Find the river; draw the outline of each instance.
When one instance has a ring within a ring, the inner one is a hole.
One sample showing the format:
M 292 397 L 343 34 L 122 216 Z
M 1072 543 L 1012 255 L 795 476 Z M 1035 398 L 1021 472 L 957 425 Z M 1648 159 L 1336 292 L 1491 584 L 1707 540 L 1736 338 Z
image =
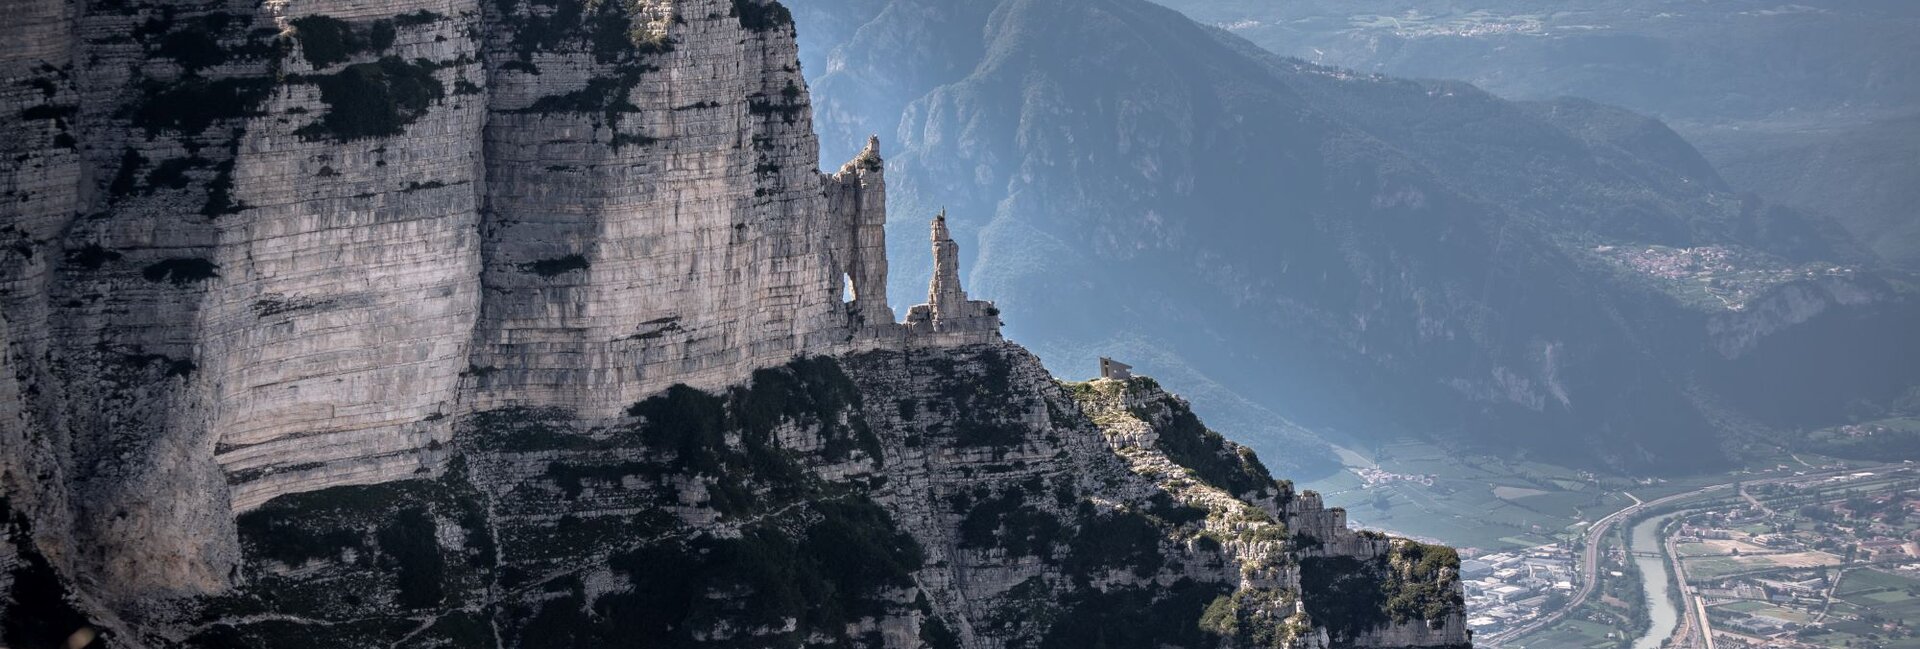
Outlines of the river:
M 1648 632 L 1634 642 L 1633 649 L 1658 649 L 1677 629 L 1680 614 L 1670 594 L 1670 567 L 1664 559 L 1635 555 L 1634 560 L 1640 574 L 1652 624 Z M 1643 521 L 1631 529 L 1630 549 L 1637 553 L 1644 552 L 1659 556 L 1662 551 L 1659 528 L 1677 514 L 1671 514 Z

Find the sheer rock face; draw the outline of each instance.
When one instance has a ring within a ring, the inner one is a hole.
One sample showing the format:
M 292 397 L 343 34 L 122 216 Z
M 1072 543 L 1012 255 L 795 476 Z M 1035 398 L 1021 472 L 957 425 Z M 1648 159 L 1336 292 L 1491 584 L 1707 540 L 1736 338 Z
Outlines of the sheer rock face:
M 790 20 L 779 6 L 725 1 L 584 3 L 364 3 L 329 1 L 179 8 L 161 3 L 35 3 L 8 30 L 6 103 L 24 119 L 8 121 L 4 266 L 0 264 L 10 384 L 7 484 L 33 493 L 22 501 L 97 554 L 72 558 L 82 573 L 133 591 L 221 589 L 237 559 L 230 518 L 282 494 L 437 472 L 457 414 L 509 405 L 563 408 L 588 421 L 616 417 L 625 406 L 677 382 L 717 388 L 805 351 L 831 351 L 848 337 L 831 230 L 877 244 L 885 196 L 877 171 L 846 210 L 827 210 Z M 884 284 L 884 251 L 854 246 L 845 254 L 881 262 L 861 280 Z
M 899 324 L 886 300 L 885 181 L 877 141 L 836 173 L 822 175 L 787 10 L 758 0 L 219 3 L 195 6 L 127 1 L 28 3 L 0 31 L 1 111 L 0 190 L 0 490 L 7 527 L 0 582 L 17 584 L 29 555 L 69 617 L 104 626 L 114 646 L 523 646 L 605 646 L 638 636 L 719 645 L 1080 646 L 1090 630 L 1151 618 L 1131 634 L 1140 642 L 1207 647 L 1285 628 L 1296 647 L 1354 639 L 1309 624 L 1299 574 L 1283 557 L 1382 556 L 1391 543 L 1346 533 L 1343 518 L 1240 463 L 1237 493 L 1199 490 L 1169 476 L 1192 457 L 1147 471 L 1156 443 L 1118 444 L 1023 351 L 1000 340 L 998 310 L 962 292 L 952 240 L 935 220 L 936 278 L 928 300 Z M 1261 520 L 1318 535 L 1318 546 L 1283 536 L 1222 544 L 1204 532 L 1258 529 Z M 1245 619 L 1203 634 L 1192 621 L 1216 599 Z
M 829 231 L 818 174 L 817 149 L 789 21 L 770 15 L 743 16 L 726 0 L 625 3 L 657 21 L 665 36 L 637 36 L 602 24 L 586 53 L 536 44 L 548 6 L 526 3 L 491 19 L 486 58 L 503 63 L 490 76 L 490 114 L 485 137 L 489 229 L 483 243 L 485 299 L 474 338 L 475 408 L 515 405 L 564 407 L 588 418 L 603 418 L 676 382 L 715 388 L 736 381 L 750 371 L 835 342 L 846 326 L 824 232 Z M 619 16 L 619 2 L 605 2 L 597 15 Z

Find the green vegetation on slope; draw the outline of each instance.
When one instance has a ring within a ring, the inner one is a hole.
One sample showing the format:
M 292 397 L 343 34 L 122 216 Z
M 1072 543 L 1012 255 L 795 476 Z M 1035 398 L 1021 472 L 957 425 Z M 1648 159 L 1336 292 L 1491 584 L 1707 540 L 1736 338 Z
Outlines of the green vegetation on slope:
M 1305 599 L 1306 612 L 1315 620 L 1327 625 L 1336 638 L 1351 638 L 1388 624 L 1423 619 L 1439 621 L 1464 611 L 1464 602 L 1457 590 L 1459 559 L 1453 549 L 1398 540 L 1388 555 L 1370 563 L 1347 557 L 1309 557 L 1301 560 L 1301 589 L 1316 595 Z
M 1169 397 L 1154 405 L 1168 413 L 1165 423 L 1157 427 L 1159 449 L 1177 463 L 1194 471 L 1201 480 L 1235 494 L 1264 493 L 1273 487 L 1274 479 L 1252 450 L 1235 445 L 1232 449 L 1222 435 L 1205 427 L 1187 405 Z M 1144 421 L 1156 421 L 1155 413 L 1150 408 L 1139 408 L 1133 413 Z

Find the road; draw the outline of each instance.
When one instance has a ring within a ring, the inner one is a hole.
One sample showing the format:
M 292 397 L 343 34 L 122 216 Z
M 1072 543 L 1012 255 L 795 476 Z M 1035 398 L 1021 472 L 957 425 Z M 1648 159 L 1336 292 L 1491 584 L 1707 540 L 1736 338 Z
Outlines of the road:
M 1683 604 L 1684 621 L 1680 632 L 1675 634 L 1672 647 L 1693 647 L 1702 646 L 1706 649 L 1716 649 L 1710 618 L 1707 613 L 1705 599 L 1696 595 L 1687 575 L 1684 562 L 1673 537 L 1668 536 L 1661 539 L 1666 552 L 1669 569 L 1677 585 L 1680 600 Z M 1704 646 L 1689 641 L 1695 636 L 1704 639 Z
M 1764 513 L 1770 517 L 1774 515 L 1774 511 L 1748 492 L 1744 484 L 1740 489 L 1740 494 L 1752 507 Z
M 1824 472 L 1811 472 L 1804 474 L 1718 484 L 1641 503 L 1635 498 L 1636 503 L 1599 519 L 1588 529 L 1584 538 L 1580 567 L 1576 575 L 1580 583 L 1575 593 L 1564 606 L 1535 620 L 1504 632 L 1492 635 L 1476 643 L 1490 649 L 1499 649 L 1505 642 L 1525 635 L 1559 621 L 1586 602 L 1597 588 L 1601 541 L 1614 525 L 1623 520 L 1630 519 L 1647 510 L 1732 488 L 1741 484 L 1771 484 L 1834 476 L 1849 473 L 1851 468 Z

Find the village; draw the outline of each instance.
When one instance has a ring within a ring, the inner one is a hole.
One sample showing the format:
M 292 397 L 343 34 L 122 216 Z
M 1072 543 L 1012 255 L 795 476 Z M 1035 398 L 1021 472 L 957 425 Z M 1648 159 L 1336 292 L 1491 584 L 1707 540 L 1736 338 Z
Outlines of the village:
M 1818 264 L 1791 264 L 1739 249 L 1716 246 L 1681 248 L 1655 245 L 1637 246 L 1598 245 L 1591 249 L 1595 254 L 1622 269 L 1645 277 L 1678 299 L 1716 310 L 1743 311 L 1753 299 L 1772 288 L 1791 281 L 1824 277 L 1850 277 L 1858 271 L 1850 267 Z

